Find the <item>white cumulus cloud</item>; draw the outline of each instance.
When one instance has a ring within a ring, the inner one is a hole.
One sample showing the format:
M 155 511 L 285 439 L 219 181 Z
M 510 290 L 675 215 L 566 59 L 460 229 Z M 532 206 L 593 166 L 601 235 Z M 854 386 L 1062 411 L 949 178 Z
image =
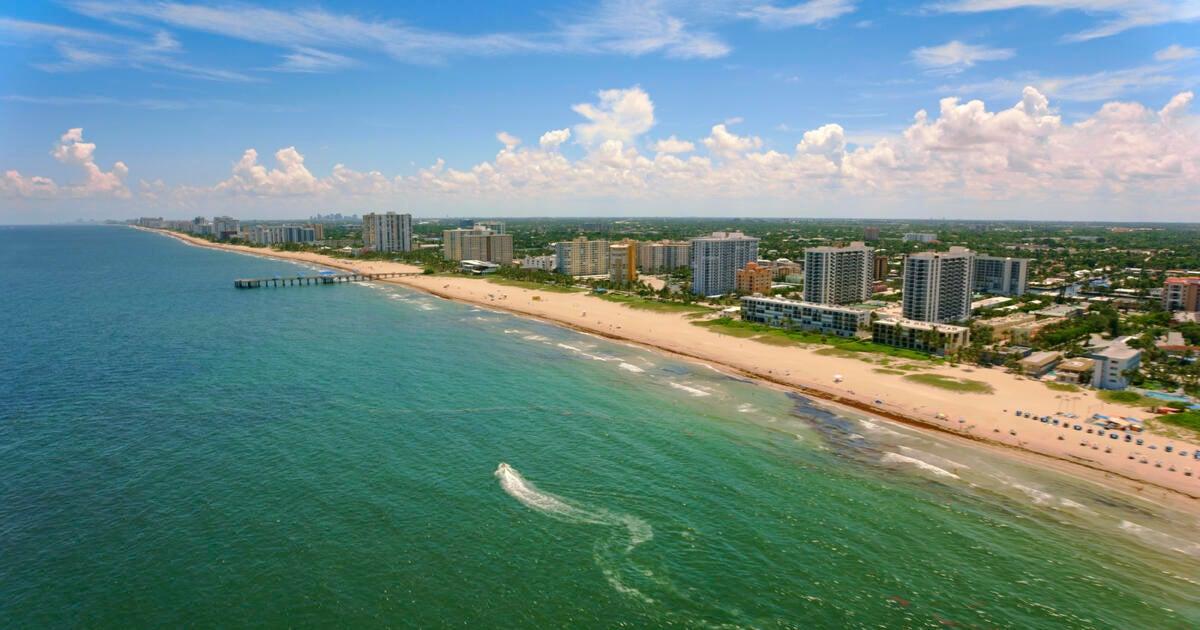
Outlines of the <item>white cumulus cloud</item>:
M 639 87 L 624 89 L 612 89 L 598 91 L 600 101 L 596 104 L 583 103 L 572 106 L 571 108 L 590 122 L 577 124 L 573 129 L 584 145 L 591 145 L 608 140 L 619 140 L 626 143 L 649 130 L 655 123 L 653 104 L 648 94 Z

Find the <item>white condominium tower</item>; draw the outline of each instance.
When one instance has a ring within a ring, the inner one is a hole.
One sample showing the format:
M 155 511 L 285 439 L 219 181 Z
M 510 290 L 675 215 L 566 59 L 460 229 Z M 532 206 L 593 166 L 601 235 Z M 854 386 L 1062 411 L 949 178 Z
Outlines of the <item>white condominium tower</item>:
M 1022 295 L 1026 292 L 1027 277 L 1029 264 L 1029 259 L 1023 258 L 1013 258 L 979 255 L 975 257 L 974 272 L 974 290 L 980 293 L 1017 296 Z
M 871 298 L 873 267 L 873 249 L 862 243 L 854 243 L 847 247 L 819 247 L 806 249 L 804 272 L 805 279 L 803 296 L 806 302 L 820 304 L 849 304 L 863 302 Z
M 373 251 L 393 252 L 400 251 L 411 251 L 412 245 L 411 214 L 398 214 L 394 212 L 388 212 L 384 214 L 370 213 L 363 215 L 363 234 L 364 248 Z
M 961 321 L 970 318 L 975 254 L 965 248 L 954 247 L 948 252 L 926 252 L 909 255 L 905 261 L 904 268 L 902 313 L 904 318 L 920 321 L 940 323 Z
M 691 239 L 692 293 L 698 295 L 721 295 L 734 292 L 736 288 L 736 273 L 750 262 L 758 261 L 758 247 L 760 239 L 746 236 L 739 232 L 715 232 L 710 236 Z

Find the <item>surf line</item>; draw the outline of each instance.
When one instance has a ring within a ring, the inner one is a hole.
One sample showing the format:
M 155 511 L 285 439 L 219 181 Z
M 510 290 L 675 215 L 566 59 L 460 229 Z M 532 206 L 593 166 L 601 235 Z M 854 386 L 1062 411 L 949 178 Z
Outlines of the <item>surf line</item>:
M 638 598 L 647 603 L 654 601 L 623 580 L 622 565 L 632 564 L 631 555 L 637 546 L 653 538 L 653 530 L 647 522 L 632 515 L 611 512 L 603 508 L 591 507 L 542 491 L 507 463 L 501 462 L 494 473 L 504 491 L 527 507 L 563 522 L 591 524 L 611 528 L 615 535 L 596 541 L 593 558 L 611 586 L 619 592 Z M 638 573 L 645 575 L 649 573 L 635 568 Z

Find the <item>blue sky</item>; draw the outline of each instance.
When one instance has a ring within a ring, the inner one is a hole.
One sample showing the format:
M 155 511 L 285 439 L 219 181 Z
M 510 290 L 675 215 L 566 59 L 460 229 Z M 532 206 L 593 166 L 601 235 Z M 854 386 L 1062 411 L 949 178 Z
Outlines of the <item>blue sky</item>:
M 419 216 L 628 215 L 856 216 L 1195 220 L 1200 211 L 1200 125 L 1190 107 L 1200 64 L 1200 0 L 1141 0 L 717 1 L 338 3 L 207 3 L 84 0 L 20 4 L 0 12 L 0 223 L 112 217 L 227 213 L 245 217 L 298 217 L 317 212 L 403 209 Z

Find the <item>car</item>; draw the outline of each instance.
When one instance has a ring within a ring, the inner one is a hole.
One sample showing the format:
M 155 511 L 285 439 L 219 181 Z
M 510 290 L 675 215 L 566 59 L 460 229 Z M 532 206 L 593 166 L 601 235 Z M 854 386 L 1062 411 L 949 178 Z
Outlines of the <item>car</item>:
M 1015 415 L 1019 417 L 1022 415 L 1022 411 L 1018 409 L 1019 410 L 1015 410 Z
M 1023 414 L 1025 418 L 1030 418 L 1031 416 L 1030 412 L 1024 412 L 1024 414 Z
M 1173 451 L 1174 447 L 1170 445 L 1168 445 L 1164 447 L 1164 451 L 1169 453 Z
M 1126 433 L 1124 441 L 1129 442 L 1133 441 L 1132 440 L 1132 436 L 1127 434 Z
M 1073 425 L 1073 427 L 1074 430 L 1078 431 L 1082 430 L 1082 426 L 1077 424 Z
M 1109 437 L 1114 440 L 1119 439 L 1119 435 L 1115 433 L 1110 433 Z
M 1157 446 L 1153 445 L 1149 445 L 1148 448 L 1152 450 L 1156 450 L 1157 448 Z
M 1143 445 L 1144 441 L 1143 439 L 1139 438 L 1136 440 L 1136 444 L 1139 445 Z

